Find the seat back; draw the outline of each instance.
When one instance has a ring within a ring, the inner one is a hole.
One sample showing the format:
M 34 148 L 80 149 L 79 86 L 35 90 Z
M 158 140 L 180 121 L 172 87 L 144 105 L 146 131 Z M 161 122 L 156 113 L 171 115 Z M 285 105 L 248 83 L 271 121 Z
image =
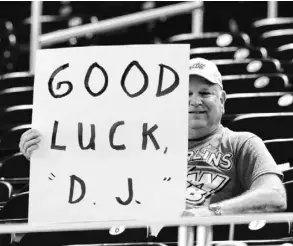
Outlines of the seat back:
M 5 107 L 18 105 L 31 104 L 33 103 L 33 87 L 31 86 L 21 86 L 23 87 L 18 87 L 8 88 L 1 91 L 0 92 L 0 107 Z
M 2 204 L 8 201 L 11 197 L 13 190 L 13 189 L 12 185 L 8 182 L 4 181 L 0 181 L 0 204 Z
M 0 220 L 6 220 L 23 219 L 27 219 L 28 217 L 28 207 L 29 193 L 27 192 L 23 192 L 25 193 L 20 193 L 11 197 L 8 201 L 4 206 L 0 212 Z
M 293 29 L 283 29 L 281 30 L 275 30 L 266 32 L 261 35 L 258 40 L 258 45 L 267 48 L 269 55 L 270 53 L 270 51 L 274 51 L 275 50 L 279 47 L 287 44 L 292 43 L 293 37 Z
M 29 176 L 29 161 L 21 154 L 23 153 L 17 153 L 0 162 L 1 167 L 0 168 L 0 178 L 12 178 L 10 179 L 17 178 L 28 178 Z
M 286 44 L 279 47 L 273 52 L 271 53 L 272 57 L 273 57 L 279 60 L 284 61 L 292 61 L 293 59 L 293 43 L 288 43 L 290 44 Z
M 288 182 L 293 181 L 293 168 L 289 168 L 289 169 L 283 171 L 284 179 L 283 177 L 283 182 Z
M 292 89 L 287 76 L 283 74 L 278 73 L 276 74 L 260 74 L 238 75 L 234 75 L 222 76 L 223 87 L 227 94 L 240 93 L 247 93 L 268 92 L 277 92 L 275 91 L 282 92 L 289 91 Z
M 238 47 L 242 46 L 246 46 L 250 45 L 250 39 L 248 35 L 244 33 L 235 34 L 229 33 L 205 33 L 198 35 L 199 34 L 188 33 L 184 33 L 186 34 L 181 34 L 170 37 L 166 42 L 169 43 L 181 43 L 190 44 L 191 48 L 206 47 L 225 47 L 234 46 Z
M 288 139 L 289 138 L 293 138 L 293 133 L 292 129 L 293 121 L 293 113 L 260 113 L 258 114 L 245 114 L 237 117 L 227 124 L 228 128 L 235 131 L 246 131 L 251 132 L 257 135 L 264 140 L 268 140 L 280 138 Z
M 266 92 L 264 93 L 246 93 L 228 94 L 226 98 L 225 107 L 225 114 L 235 114 L 258 113 L 270 113 L 293 112 L 293 92 Z
M 256 37 L 261 35 L 266 32 L 270 31 L 286 29 L 292 29 L 293 27 L 293 18 L 289 17 L 276 17 L 274 18 L 266 18 L 258 20 L 252 23 L 251 34 L 252 35 Z
M 28 86 L 33 86 L 34 82 L 34 76 L 29 72 L 15 72 L 13 73 L 7 73 L 0 77 L 0 91 L 6 89 L 15 87 Z
M 32 106 L 34 105 L 18 105 L 16 106 L 12 106 L 4 109 L 0 114 L 1 121 L 0 122 L 0 127 L 5 125 L 30 124 L 31 124 L 32 118 Z
M 190 58 L 202 57 L 203 58 L 210 60 L 228 59 L 233 60 L 255 59 L 259 59 L 266 58 L 267 56 L 267 52 L 265 48 L 254 47 L 250 46 L 242 47 L 236 47 L 232 46 L 234 47 L 208 47 L 194 48 L 190 50 Z
M 93 244 L 116 243 L 139 243 L 147 241 L 148 231 L 147 226 L 146 226 L 142 228 L 124 228 L 121 230 L 122 227 L 120 227 L 121 232 L 113 232 L 119 227 L 104 230 L 82 231 L 53 232 L 33 233 L 29 233 L 24 236 L 21 240 L 19 246 L 33 246 L 37 245 L 48 246 L 55 246 L 83 244 Z
M 293 181 L 289 181 L 284 183 L 284 186 L 286 190 L 287 196 L 287 207 L 286 212 L 293 212 L 293 195 L 292 197 L 293 191 Z
M 275 139 L 263 141 L 271 154 L 277 163 L 280 164 L 286 163 L 289 162 L 293 167 L 293 138 L 289 138 L 285 139 Z
M 235 75 L 256 74 L 267 74 L 278 73 L 282 72 L 281 67 L 281 65 L 279 61 L 275 59 L 246 59 L 244 60 L 214 60 L 214 61 L 222 75 Z
M 26 131 L 30 129 L 31 129 L 31 125 L 19 125 L 8 130 L 0 136 L 0 149 L 19 149 L 19 143 L 21 135 Z

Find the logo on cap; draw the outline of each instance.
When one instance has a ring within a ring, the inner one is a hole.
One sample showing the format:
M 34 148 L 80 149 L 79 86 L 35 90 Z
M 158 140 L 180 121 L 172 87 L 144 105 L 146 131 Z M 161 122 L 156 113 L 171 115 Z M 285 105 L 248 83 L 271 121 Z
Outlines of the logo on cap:
M 191 66 L 190 65 L 190 69 L 196 68 L 200 69 L 204 69 L 206 65 L 202 63 L 198 62 L 199 63 L 196 63 Z

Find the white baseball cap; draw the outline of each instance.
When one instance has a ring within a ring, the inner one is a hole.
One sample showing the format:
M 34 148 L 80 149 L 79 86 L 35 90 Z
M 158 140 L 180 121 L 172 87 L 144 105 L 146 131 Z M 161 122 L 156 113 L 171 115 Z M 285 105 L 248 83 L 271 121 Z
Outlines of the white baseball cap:
M 223 90 L 222 77 L 215 63 L 212 62 L 203 58 L 197 57 L 199 58 L 194 58 L 190 60 L 189 75 L 197 75 L 202 77 L 206 79 L 210 82 L 216 84 L 218 84 Z

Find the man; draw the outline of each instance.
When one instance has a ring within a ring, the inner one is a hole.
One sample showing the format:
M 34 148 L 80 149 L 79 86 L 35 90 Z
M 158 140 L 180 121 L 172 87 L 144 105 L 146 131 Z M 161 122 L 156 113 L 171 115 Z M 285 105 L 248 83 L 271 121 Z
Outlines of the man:
M 286 193 L 281 181 L 282 173 L 278 170 L 277 165 L 260 138 L 251 133 L 245 132 L 234 132 L 222 126 L 220 122 L 223 114 L 226 97 L 225 91 L 223 89 L 221 76 L 215 64 L 210 61 L 201 58 L 191 59 L 190 69 L 189 100 L 189 150 L 188 155 L 187 200 L 187 208 L 183 215 L 197 216 L 220 215 L 254 212 L 269 212 L 282 211 L 286 209 Z
M 282 173 L 278 170 L 277 165 L 260 138 L 251 133 L 245 132 L 234 132 L 222 126 L 220 122 L 223 114 L 226 95 L 223 89 L 221 76 L 215 64 L 210 61 L 200 58 L 191 59 L 190 69 L 189 100 L 189 138 L 188 169 L 186 201 L 186 209 L 183 213 L 184 216 L 200 216 L 221 215 L 254 212 L 267 212 L 282 211 L 286 209 L 286 193 L 281 181 Z M 29 159 L 33 151 L 37 149 L 40 141 L 40 134 L 35 130 L 29 130 L 22 135 L 19 146 L 22 153 Z

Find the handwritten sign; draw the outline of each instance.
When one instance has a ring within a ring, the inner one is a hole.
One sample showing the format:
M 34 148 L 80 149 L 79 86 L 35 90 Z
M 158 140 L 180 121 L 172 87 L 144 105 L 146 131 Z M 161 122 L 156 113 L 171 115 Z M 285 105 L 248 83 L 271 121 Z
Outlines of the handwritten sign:
M 104 46 L 40 50 L 37 54 L 35 81 L 34 88 L 33 127 L 41 132 L 42 138 L 39 148 L 31 157 L 29 215 L 29 223 L 98 221 L 125 220 L 172 216 L 180 215 L 185 207 L 185 183 L 187 174 L 188 126 L 188 89 L 189 45 L 133 45 L 131 46 Z

